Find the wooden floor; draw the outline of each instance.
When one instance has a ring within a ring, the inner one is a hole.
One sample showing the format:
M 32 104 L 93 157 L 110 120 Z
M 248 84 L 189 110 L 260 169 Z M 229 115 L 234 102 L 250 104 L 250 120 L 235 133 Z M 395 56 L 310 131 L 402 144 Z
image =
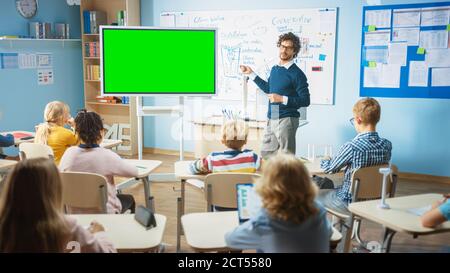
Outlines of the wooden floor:
M 176 252 L 176 200 L 180 195 L 180 183 L 175 182 L 166 182 L 152 183 L 151 188 L 151 193 L 154 197 L 156 209 L 156 212 L 167 217 L 167 222 L 163 240 L 165 247 L 165 252 Z M 394 237 L 392 243 L 391 252 L 437 252 L 450 251 L 450 234 L 446 233 L 424 236 L 414 239 L 410 236 L 398 232 Z M 425 193 L 450 193 L 450 185 L 446 184 L 420 182 L 401 179 L 398 184 L 397 192 L 397 196 Z M 186 189 L 186 213 L 206 211 L 206 203 L 202 193 L 198 190 L 188 186 Z M 361 231 L 362 239 L 369 241 L 381 241 L 382 232 L 381 225 L 367 221 L 363 221 Z M 163 163 L 154 173 L 169 173 L 173 172 L 173 163 L 177 160 L 178 156 L 158 155 L 146 154 L 143 159 L 161 160 Z M 138 205 L 140 204 L 144 205 L 144 199 L 143 186 L 139 184 L 122 192 L 126 193 L 133 194 Z M 192 252 L 182 235 L 181 240 L 181 252 Z

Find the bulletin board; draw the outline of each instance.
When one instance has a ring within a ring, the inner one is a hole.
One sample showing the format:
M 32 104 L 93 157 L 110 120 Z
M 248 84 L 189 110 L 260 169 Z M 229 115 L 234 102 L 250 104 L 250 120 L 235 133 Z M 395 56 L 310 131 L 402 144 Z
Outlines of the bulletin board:
M 360 87 L 360 96 L 381 97 L 416 98 L 435 98 L 450 99 L 450 2 L 435 3 L 374 6 L 363 7 L 363 16 L 361 52 Z
M 292 32 L 300 37 L 301 49 L 294 61 L 307 76 L 312 104 L 333 104 L 334 86 L 337 8 L 316 8 L 312 9 L 260 10 L 221 11 L 206 11 L 162 12 L 160 18 L 160 26 L 166 27 L 189 28 L 218 28 L 218 43 L 217 52 L 218 56 L 217 71 L 218 92 L 215 99 L 232 100 L 242 100 L 242 75 L 239 68 L 241 64 L 251 66 L 261 78 L 268 79 L 272 66 L 278 63 L 278 51 L 276 43 L 280 34 Z M 250 80 L 249 85 L 249 91 L 256 90 L 257 86 Z M 254 100 L 255 92 L 248 92 L 248 100 Z

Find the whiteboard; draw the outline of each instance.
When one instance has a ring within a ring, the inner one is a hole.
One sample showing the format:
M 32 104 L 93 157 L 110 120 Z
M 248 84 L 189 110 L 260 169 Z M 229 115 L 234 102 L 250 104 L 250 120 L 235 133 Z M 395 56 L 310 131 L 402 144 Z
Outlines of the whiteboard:
M 205 27 L 218 29 L 217 70 L 218 94 L 215 98 L 229 100 L 242 100 L 243 80 L 239 68 L 241 64 L 249 65 L 261 78 L 267 79 L 270 73 L 271 67 L 279 62 L 277 44 L 279 35 L 288 32 L 292 32 L 299 36 L 302 47 L 295 61 L 298 66 L 307 76 L 312 104 L 333 104 L 336 31 L 337 8 L 323 8 L 317 9 L 262 10 L 238 11 L 199 11 L 177 12 L 163 12 L 160 16 L 160 27 L 187 27 L 198 28 Z M 248 99 L 254 101 L 257 86 L 250 80 Z

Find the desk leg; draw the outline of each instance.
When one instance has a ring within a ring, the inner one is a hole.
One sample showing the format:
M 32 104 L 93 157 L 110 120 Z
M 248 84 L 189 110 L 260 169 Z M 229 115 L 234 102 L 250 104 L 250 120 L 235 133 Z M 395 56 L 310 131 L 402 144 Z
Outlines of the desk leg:
M 185 191 L 186 181 L 187 180 L 183 179 L 181 181 L 181 214 L 184 215 L 185 211 Z
M 181 213 L 182 201 L 180 197 L 178 197 L 177 200 L 177 230 L 176 247 L 176 251 L 177 253 L 180 252 L 180 247 L 181 229 Z
M 389 253 L 390 251 L 391 244 L 393 237 L 394 236 L 396 232 L 395 231 L 385 227 L 384 230 L 383 240 L 381 252 L 385 253 Z
M 343 252 L 346 253 L 351 253 L 352 244 L 351 243 L 352 239 L 352 235 L 353 231 L 354 219 L 352 215 L 349 220 L 351 221 L 348 223 L 344 223 L 344 229 L 346 228 L 345 240 L 344 241 Z M 348 224 L 348 227 L 345 225 Z
M 148 176 L 141 178 L 144 185 L 144 194 L 146 207 L 149 209 L 152 209 L 152 204 L 150 204 L 150 182 Z

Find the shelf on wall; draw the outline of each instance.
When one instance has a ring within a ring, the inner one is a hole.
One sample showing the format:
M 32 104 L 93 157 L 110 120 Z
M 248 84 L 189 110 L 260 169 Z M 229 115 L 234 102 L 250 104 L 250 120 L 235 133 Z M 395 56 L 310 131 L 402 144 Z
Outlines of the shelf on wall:
M 115 103 L 105 103 L 93 101 L 86 101 L 86 104 L 93 105 L 103 105 L 108 106 L 125 107 L 129 107 L 129 104 Z
M 0 38 L 0 41 L 5 41 L 10 43 L 10 47 L 12 47 L 14 42 L 61 42 L 63 47 L 66 42 L 81 42 L 81 39 L 42 39 L 24 38 Z

